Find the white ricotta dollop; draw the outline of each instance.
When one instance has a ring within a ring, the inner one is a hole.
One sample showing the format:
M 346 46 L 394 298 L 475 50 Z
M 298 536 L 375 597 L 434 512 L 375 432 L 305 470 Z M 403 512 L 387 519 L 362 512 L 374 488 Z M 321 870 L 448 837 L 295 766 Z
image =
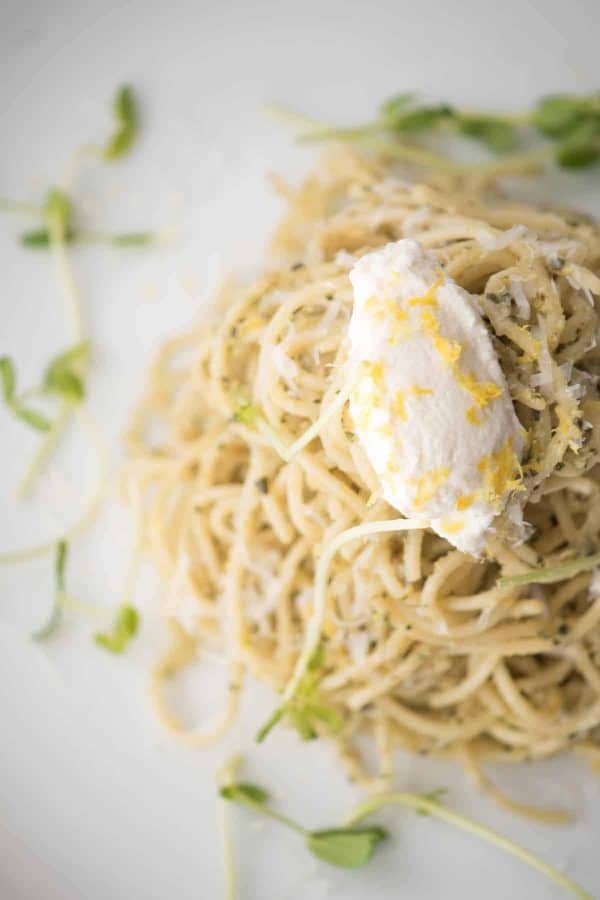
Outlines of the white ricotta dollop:
M 352 362 L 359 374 L 350 399 L 350 412 L 358 437 L 379 479 L 384 499 L 406 516 L 428 517 L 434 530 L 464 552 L 480 555 L 493 519 L 504 509 L 511 493 L 520 487 L 520 460 L 525 440 L 498 360 L 475 299 L 446 276 L 433 254 L 424 250 L 417 241 L 404 239 L 361 257 L 349 273 L 355 296 L 349 331 Z M 520 508 L 516 517 L 522 521 Z

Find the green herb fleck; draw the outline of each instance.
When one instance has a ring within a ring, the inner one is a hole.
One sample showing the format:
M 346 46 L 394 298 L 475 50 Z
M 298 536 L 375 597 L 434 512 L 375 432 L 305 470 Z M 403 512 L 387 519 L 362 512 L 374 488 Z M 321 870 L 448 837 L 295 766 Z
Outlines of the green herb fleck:
M 252 426 L 259 415 L 259 411 L 257 407 L 247 402 L 242 402 L 237 408 L 234 414 L 234 420 L 247 426 Z

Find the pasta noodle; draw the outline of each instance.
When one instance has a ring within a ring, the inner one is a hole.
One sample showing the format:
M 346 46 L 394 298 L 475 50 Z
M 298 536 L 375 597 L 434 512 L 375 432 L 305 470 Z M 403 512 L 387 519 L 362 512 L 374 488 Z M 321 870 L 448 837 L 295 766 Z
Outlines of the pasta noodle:
M 319 702 L 335 712 L 342 727 L 334 737 L 352 778 L 368 780 L 352 742 L 359 733 L 372 732 L 381 767 L 374 780 L 392 777 L 394 744 L 416 753 L 450 755 L 463 763 L 483 787 L 489 786 L 480 768 L 486 760 L 517 761 L 540 758 L 574 747 L 597 762 L 600 719 L 600 587 L 591 571 L 557 584 L 497 587 L 498 575 L 515 575 L 541 564 L 551 565 L 597 548 L 600 529 L 600 424 L 598 314 L 593 295 L 600 291 L 600 231 L 585 217 L 524 206 L 462 179 L 407 183 L 387 164 L 337 148 L 298 191 L 280 185 L 290 207 L 273 243 L 271 268 L 253 287 L 226 284 L 211 321 L 167 344 L 159 354 L 128 436 L 127 494 L 142 503 L 144 542 L 166 584 L 182 576 L 189 605 L 184 623 L 176 603 L 165 604 L 177 644 L 154 674 L 154 697 L 164 713 L 162 679 L 192 659 L 191 647 L 225 656 L 231 678 L 225 712 L 213 731 L 187 733 L 167 709 L 165 720 L 186 741 L 201 744 L 223 731 L 234 715 L 246 672 L 282 691 L 289 682 L 315 620 L 315 576 L 320 558 L 331 555 L 317 635 L 323 652 L 318 687 Z M 347 407 L 346 330 L 353 303 L 348 271 L 360 254 L 403 237 L 412 237 L 433 252 L 454 281 L 477 297 L 528 441 L 521 485 L 530 532 L 525 543 L 512 547 L 499 525 L 482 561 L 462 554 L 429 530 L 372 534 L 328 550 L 344 530 L 398 517 L 378 496 L 378 482 L 355 436 Z M 332 731 L 324 717 L 314 728 L 324 736 Z

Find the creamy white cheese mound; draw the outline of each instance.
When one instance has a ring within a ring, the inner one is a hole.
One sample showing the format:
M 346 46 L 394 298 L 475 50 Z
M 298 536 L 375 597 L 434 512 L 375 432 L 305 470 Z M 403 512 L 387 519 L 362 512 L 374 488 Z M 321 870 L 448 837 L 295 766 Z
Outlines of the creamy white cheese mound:
M 349 274 L 354 292 L 354 305 L 349 330 L 351 360 L 357 381 L 350 398 L 350 411 L 357 435 L 380 481 L 382 497 L 405 516 L 428 518 L 433 529 L 462 551 L 478 556 L 483 550 L 494 518 L 503 511 L 512 493 L 518 496 L 524 439 L 501 368 L 474 298 L 446 276 L 433 254 L 425 251 L 417 241 L 404 239 L 361 257 Z M 511 504 L 511 520 L 523 522 L 519 503 Z

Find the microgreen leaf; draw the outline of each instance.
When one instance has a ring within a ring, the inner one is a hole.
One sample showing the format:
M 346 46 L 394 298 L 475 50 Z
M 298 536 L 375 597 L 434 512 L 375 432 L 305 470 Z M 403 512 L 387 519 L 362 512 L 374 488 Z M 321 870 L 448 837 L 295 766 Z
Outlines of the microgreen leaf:
M 588 98 L 574 95 L 551 95 L 541 99 L 537 104 L 532 113 L 530 119 L 535 128 L 544 134 L 553 137 L 565 137 L 585 119 L 590 113 L 590 103 Z
M 323 665 L 325 656 L 323 647 L 320 643 L 315 649 L 310 658 L 307 664 L 307 671 L 312 672 L 317 672 Z
M 386 127 L 389 129 L 399 133 L 417 133 L 431 128 L 452 117 L 453 111 L 451 107 L 446 104 L 441 104 L 436 106 L 425 106 L 389 117 L 386 121 Z
M 592 143 L 587 143 L 566 141 L 557 147 L 556 156 L 557 163 L 564 168 L 584 168 L 598 161 L 600 157 L 600 147 Z
M 104 151 L 104 158 L 111 161 L 125 156 L 129 151 L 133 143 L 135 135 L 133 130 L 128 128 L 124 128 L 113 135 L 107 144 Z
M 19 237 L 19 240 L 22 245 L 30 249 L 47 249 L 51 243 L 51 236 L 49 230 L 45 228 L 41 228 L 22 233 Z M 73 243 L 77 238 L 77 234 L 73 229 L 69 228 L 65 233 L 63 237 L 67 243 Z
M 110 632 L 99 632 L 94 635 L 94 639 L 97 644 L 107 650 L 115 654 L 122 653 L 137 632 L 139 627 L 139 614 L 133 606 L 126 604 L 122 604 L 118 609 L 112 628 Z
M 134 127 L 137 122 L 137 111 L 136 104 L 132 89 L 129 85 L 122 85 L 117 91 L 113 100 L 113 112 L 118 123 L 123 126 L 130 127 Z
M 50 420 L 41 413 L 24 405 L 16 395 L 16 373 L 14 364 L 11 358 L 3 355 L 0 359 L 0 380 L 3 398 L 7 406 L 17 418 L 39 431 L 48 431 L 52 426 Z
M 567 138 L 557 144 L 555 154 L 557 163 L 564 168 L 583 168 L 596 162 L 600 156 L 600 118 L 586 120 L 576 127 Z
M 387 120 L 394 120 L 399 114 L 403 114 L 408 106 L 411 105 L 415 97 L 414 93 L 407 92 L 396 94 L 389 98 L 381 104 L 379 111 L 380 118 Z
M 2 388 L 2 392 L 5 403 L 9 405 L 13 403 L 16 387 L 16 377 L 14 364 L 10 357 L 4 356 L 0 358 L 0 379 Z
M 51 429 L 52 425 L 51 421 L 45 416 L 37 411 L 20 405 L 15 405 L 13 408 L 16 417 L 30 426 L 40 431 L 48 431 Z
M 308 835 L 307 830 L 291 819 L 267 805 L 268 796 L 267 792 L 257 785 L 242 782 L 222 786 L 219 792 L 221 797 L 247 807 L 282 824 L 286 827 L 304 836 Z
M 67 542 L 63 540 L 58 542 L 56 546 L 54 569 L 54 580 L 55 580 L 53 605 L 47 623 L 31 635 L 34 640 L 42 640 L 50 636 L 56 631 L 60 624 L 62 619 L 62 599 L 65 589 L 65 574 L 68 551 L 68 546 Z
M 463 114 L 456 117 L 456 124 L 459 131 L 464 135 L 481 140 L 488 149 L 498 153 L 507 151 L 515 147 L 518 141 L 518 133 L 514 124 L 496 117 L 472 114 Z
M 82 364 L 87 358 L 89 351 L 89 341 L 83 341 L 54 358 L 49 364 L 46 370 L 43 383 L 43 387 L 46 392 L 56 394 L 72 402 L 80 402 L 85 396 L 85 387 L 82 375 Z
M 57 394 L 68 400 L 75 402 L 80 402 L 83 398 L 85 394 L 85 389 L 83 379 L 72 371 L 67 369 L 53 373 L 51 377 L 47 378 L 45 384 L 45 388 L 48 392 Z
M 383 828 L 376 826 L 360 828 L 342 828 L 311 832 L 307 837 L 307 845 L 309 849 L 315 856 L 331 865 L 343 868 L 356 868 L 362 866 L 370 860 L 378 844 L 387 837 L 387 833 Z
M 103 150 L 104 160 L 113 161 L 122 157 L 128 153 L 137 136 L 139 128 L 139 120 L 136 100 L 130 86 L 125 85 L 118 89 L 113 100 L 113 112 L 116 122 L 116 130 L 107 142 Z
M 243 802 L 248 800 L 254 804 L 263 804 L 267 802 L 269 798 L 268 794 L 262 787 L 252 784 L 243 782 L 234 784 L 222 786 L 219 792 L 223 798 L 237 802 Z

